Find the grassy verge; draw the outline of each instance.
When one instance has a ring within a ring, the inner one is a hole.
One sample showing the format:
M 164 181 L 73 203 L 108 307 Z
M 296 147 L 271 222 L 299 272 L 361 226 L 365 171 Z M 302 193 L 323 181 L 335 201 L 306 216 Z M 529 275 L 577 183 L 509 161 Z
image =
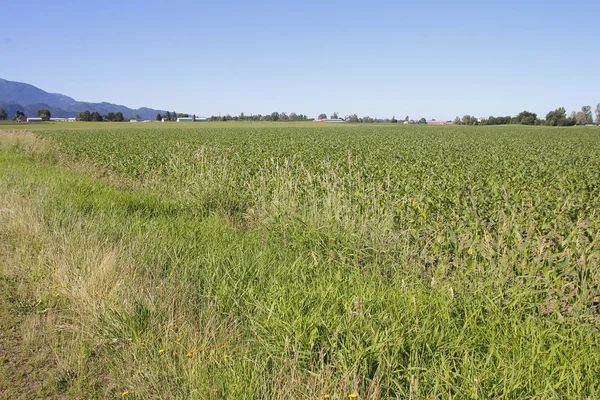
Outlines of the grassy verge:
M 2 334 L 15 349 L 8 358 L 29 361 L 32 354 L 39 354 L 41 370 L 29 392 L 65 397 L 206 398 L 346 398 L 353 393 L 363 398 L 593 398 L 599 394 L 600 343 L 593 287 L 569 293 L 569 303 L 559 296 L 551 271 L 524 262 L 517 273 L 515 266 L 530 256 L 527 248 L 503 254 L 495 251 L 515 236 L 516 221 L 508 216 L 478 238 L 453 239 L 466 258 L 460 270 L 438 261 L 433 269 L 427 256 L 417 257 L 414 246 L 397 246 L 394 253 L 380 256 L 334 227 L 290 219 L 240 226 L 224 208 L 211 213 L 183 198 L 111 177 L 64 157 L 53 144 L 19 131 L 0 135 L 0 207 L 3 301 L 2 312 L 10 323 L 2 324 Z M 565 254 L 580 258 L 581 272 L 596 277 L 598 236 L 591 236 L 585 243 L 588 252 L 577 253 L 584 233 L 563 240 Z M 8 362 L 2 389 L 10 397 L 27 381 L 17 362 Z M 534 228 L 526 226 L 521 238 L 534 235 Z M 434 235 L 429 241 L 429 249 L 439 245 Z M 472 247 L 482 256 L 466 256 Z M 482 261 L 487 255 L 495 261 L 491 266 Z M 536 241 L 540 255 L 546 249 Z

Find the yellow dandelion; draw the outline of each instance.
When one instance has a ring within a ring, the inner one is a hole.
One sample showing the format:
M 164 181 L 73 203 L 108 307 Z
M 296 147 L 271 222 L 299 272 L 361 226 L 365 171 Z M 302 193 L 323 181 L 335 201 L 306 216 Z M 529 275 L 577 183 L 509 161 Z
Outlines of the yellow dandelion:
M 358 397 L 358 394 L 354 393 L 351 394 L 350 395 L 349 393 L 348 398 L 352 398 L 353 399 Z
M 191 372 L 192 375 L 196 374 L 195 373 L 195 369 L 192 369 Z
M 220 349 L 222 349 L 226 348 L 226 345 L 224 344 L 220 346 Z
M 218 389 L 219 388 L 215 387 L 211 390 L 216 393 L 217 391 L 218 393 Z
M 159 349 L 158 353 L 160 354 L 164 354 L 165 350 L 162 348 L 160 349 Z
M 190 358 L 194 355 L 193 354 L 192 352 L 187 352 L 186 357 Z
M 176 343 L 180 343 L 181 342 L 181 338 L 179 337 L 177 337 L 175 341 Z
M 56 293 L 55 296 L 55 297 L 59 297 L 60 295 L 60 293 Z
M 126 389 L 125 391 L 121 393 L 121 397 L 124 397 L 128 395 L 129 393 L 128 389 L 127 391 Z
M 231 358 L 229 357 L 231 356 L 227 354 L 223 356 L 225 360 L 226 359 Z
M 324 399 L 329 399 L 331 396 L 329 394 L 325 394 L 324 397 Z

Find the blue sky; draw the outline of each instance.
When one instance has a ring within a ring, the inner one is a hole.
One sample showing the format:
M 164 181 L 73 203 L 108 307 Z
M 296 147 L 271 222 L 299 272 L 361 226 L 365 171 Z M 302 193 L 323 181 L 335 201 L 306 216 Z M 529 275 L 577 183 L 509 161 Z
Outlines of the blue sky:
M 322 112 L 379 117 L 451 119 L 458 115 L 513 115 L 525 109 L 542 115 L 562 105 L 571 111 L 600 102 L 600 0 L 552 1 L 382 1 L 297 1 L 225 1 L 217 2 L 179 1 L 163 2 L 134 0 L 91 2 L 65 0 L 56 2 L 23 0 L 9 10 L 5 5 L 0 25 L 0 78 L 30 83 L 50 92 L 60 92 L 82 101 L 107 101 L 135 108 L 143 106 L 207 115 L 250 113 L 293 112 L 315 116 Z

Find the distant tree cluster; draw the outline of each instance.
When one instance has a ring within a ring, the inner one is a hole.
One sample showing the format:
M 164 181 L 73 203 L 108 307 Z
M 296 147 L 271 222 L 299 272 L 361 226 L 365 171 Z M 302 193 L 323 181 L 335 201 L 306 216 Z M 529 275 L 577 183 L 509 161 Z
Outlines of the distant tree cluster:
M 169 121 L 173 122 L 177 121 L 178 118 L 185 117 L 189 117 L 189 114 L 180 113 L 178 114 L 177 112 L 173 111 L 174 112 L 169 112 L 167 111 L 164 115 L 157 114 L 156 119 L 158 121 L 164 121 L 168 122 Z
M 105 115 L 101 115 L 97 112 L 89 112 L 88 109 L 77 114 L 76 117 L 77 121 L 88 122 L 100 122 L 104 121 L 113 122 L 121 122 L 125 121 L 124 115 L 120 112 L 115 113 L 111 112 Z
M 7 113 L 4 109 L 0 109 L 0 120 L 6 120 L 8 118 L 8 114 Z
M 393 115 L 391 119 L 389 118 L 375 118 L 368 116 L 360 117 L 356 114 L 352 114 L 344 118 L 345 121 L 352 123 L 398 123 L 398 122 L 410 124 L 427 124 L 426 118 L 422 118 L 418 120 L 409 119 L 408 115 L 402 120 L 397 120 Z
M 51 114 L 49 110 L 45 109 L 38 109 L 37 112 L 37 116 L 43 120 L 45 121 L 49 121 L 51 117 Z
M 285 112 L 274 112 L 270 114 L 264 115 L 260 114 L 252 115 L 247 115 L 243 112 L 238 116 L 232 116 L 228 114 L 224 116 L 212 116 L 208 118 L 211 121 L 304 121 L 309 119 L 306 115 L 300 114 L 296 114 L 294 111 L 289 114 Z
M 500 125 L 511 124 L 534 125 L 559 126 L 569 126 L 593 124 L 592 110 L 591 106 L 583 106 L 579 112 L 572 111 L 568 117 L 565 107 L 560 107 L 555 110 L 549 112 L 544 119 L 539 119 L 535 113 L 524 111 L 513 117 L 510 116 L 500 117 L 489 116 L 491 117 L 481 119 L 468 115 L 461 117 L 455 117 L 454 124 L 460 125 Z M 595 107 L 596 123 L 600 123 L 600 103 Z

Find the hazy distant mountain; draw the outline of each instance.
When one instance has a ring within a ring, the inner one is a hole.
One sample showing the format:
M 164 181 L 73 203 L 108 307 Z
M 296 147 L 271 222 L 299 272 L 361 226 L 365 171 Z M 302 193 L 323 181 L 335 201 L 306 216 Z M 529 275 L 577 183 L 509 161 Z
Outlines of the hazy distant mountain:
M 102 116 L 111 112 L 122 112 L 126 118 L 132 118 L 138 115 L 143 119 L 155 119 L 157 114 L 165 114 L 166 110 L 157 110 L 144 107 L 139 109 L 131 109 L 125 106 L 105 102 L 97 103 L 80 102 L 70 97 L 60 94 L 50 93 L 29 84 L 5 80 L 0 78 L 0 108 L 4 109 L 11 118 L 17 110 L 22 111 L 28 116 L 35 116 L 39 108 L 48 109 L 53 117 L 74 117 L 77 113 L 87 110 L 91 112 L 98 111 Z

